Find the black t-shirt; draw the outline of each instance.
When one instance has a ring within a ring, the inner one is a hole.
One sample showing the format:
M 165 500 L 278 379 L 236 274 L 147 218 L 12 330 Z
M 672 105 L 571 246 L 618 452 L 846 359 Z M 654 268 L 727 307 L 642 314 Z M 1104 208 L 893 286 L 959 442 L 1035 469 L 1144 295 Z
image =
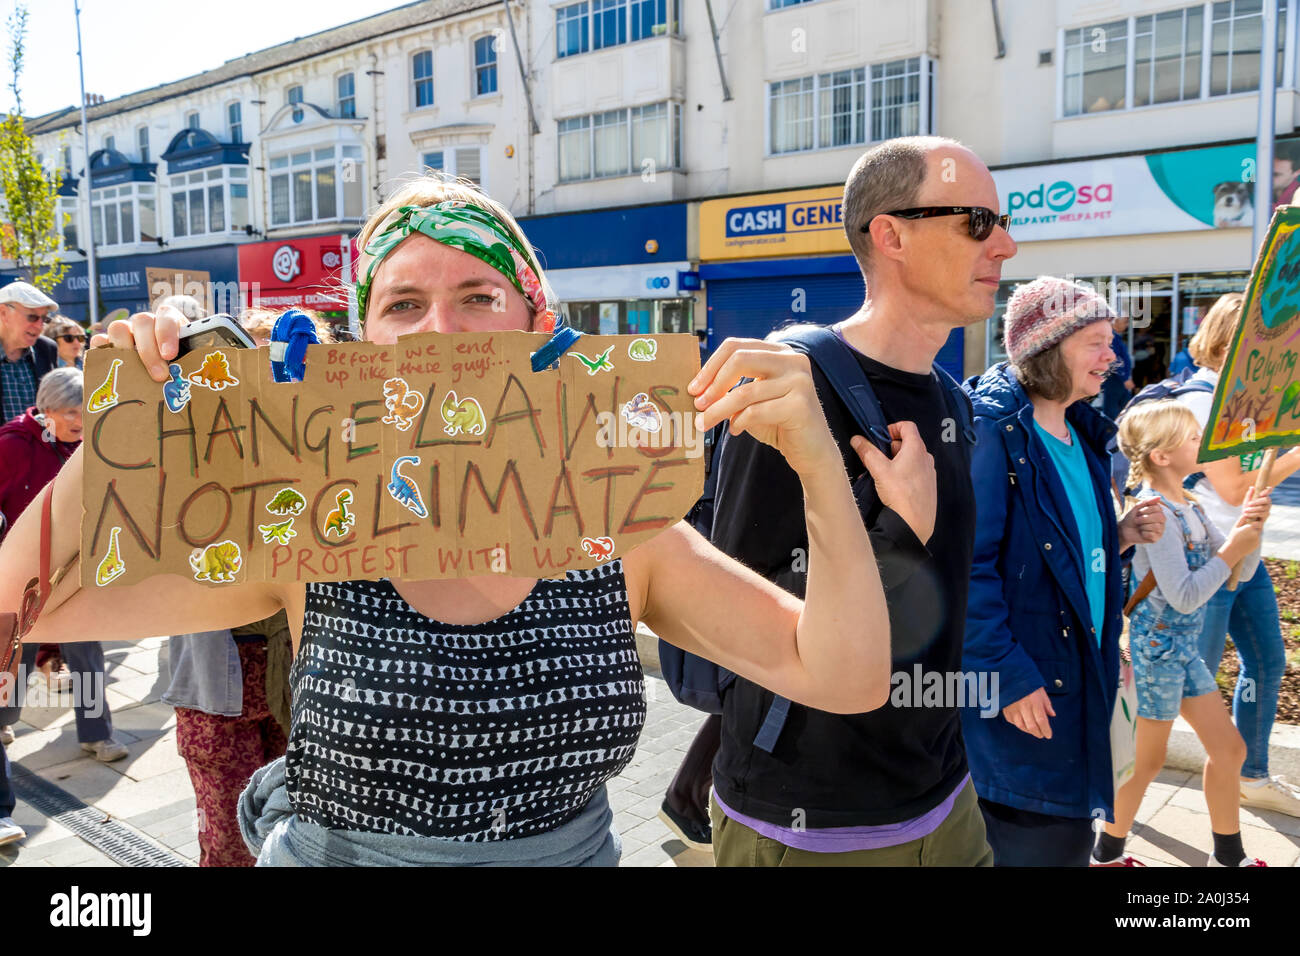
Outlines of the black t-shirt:
M 932 810 L 951 794 L 968 771 L 956 706 L 895 707 L 894 699 L 867 715 L 835 715 L 793 704 L 772 754 L 752 746 L 774 694 L 740 677 L 725 695 L 721 747 L 714 764 L 714 785 L 723 802 L 735 811 L 782 826 L 791 826 L 793 810 L 801 808 L 808 828 L 885 825 L 904 821 Z M 848 409 L 814 364 L 813 376 L 828 424 L 844 455 L 847 471 L 877 558 L 889 608 L 892 636 L 892 674 L 904 673 L 915 684 L 916 672 L 948 675 L 960 671 L 975 522 L 969 449 L 959 420 L 954 421 L 944 385 L 932 376 L 899 371 L 857 354 L 888 422 L 913 420 L 935 461 L 938 490 L 937 520 L 932 537 L 924 547 L 899 515 L 879 503 L 872 480 L 848 440 L 861 432 Z M 798 596 L 804 595 L 808 545 L 800 480 L 777 451 L 744 434 L 727 440 L 719 471 L 712 540 L 718 547 Z

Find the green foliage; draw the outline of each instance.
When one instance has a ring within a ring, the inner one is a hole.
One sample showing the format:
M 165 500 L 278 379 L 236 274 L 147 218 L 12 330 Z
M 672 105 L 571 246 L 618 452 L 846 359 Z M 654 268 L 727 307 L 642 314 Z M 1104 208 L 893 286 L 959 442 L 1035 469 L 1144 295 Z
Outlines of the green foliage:
M 58 213 L 59 172 L 46 172 L 38 160 L 34 144 L 26 129 L 21 107 L 20 79 L 23 63 L 23 48 L 27 22 L 27 10 L 20 3 L 9 18 L 8 25 L 10 35 L 9 64 L 12 76 L 10 88 L 14 95 L 14 109 L 0 123 L 0 189 L 7 220 L 0 235 L 0 254 L 15 261 L 37 287 L 49 293 L 60 281 L 69 267 L 56 258 L 61 246 L 61 232 L 70 216 Z

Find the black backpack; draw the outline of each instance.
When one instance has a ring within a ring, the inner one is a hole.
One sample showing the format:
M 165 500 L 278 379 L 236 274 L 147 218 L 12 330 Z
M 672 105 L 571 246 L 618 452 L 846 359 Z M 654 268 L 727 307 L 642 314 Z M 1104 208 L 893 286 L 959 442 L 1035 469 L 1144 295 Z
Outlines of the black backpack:
M 888 456 L 893 448 L 881 406 L 851 347 L 828 327 L 803 325 L 781 330 L 773 338 L 808 355 L 849 409 L 861 432 Z M 724 694 L 737 675 L 714 663 L 661 640 L 658 645 L 661 673 L 677 701 L 710 714 L 722 714 Z M 712 431 L 713 449 L 701 498 L 685 519 L 702 534 L 711 538 L 717 477 L 728 435 L 728 422 L 722 422 Z M 952 420 L 961 424 L 964 439 L 973 446 L 975 439 L 972 403 L 959 384 L 936 362 L 931 373 L 944 387 Z M 787 716 L 790 700 L 775 696 L 753 745 L 772 753 Z

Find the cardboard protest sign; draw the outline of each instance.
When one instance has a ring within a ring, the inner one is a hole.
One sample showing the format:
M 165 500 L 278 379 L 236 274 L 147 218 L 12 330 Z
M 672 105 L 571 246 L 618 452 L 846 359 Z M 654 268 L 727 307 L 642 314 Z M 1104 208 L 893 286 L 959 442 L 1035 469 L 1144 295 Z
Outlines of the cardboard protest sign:
M 267 349 L 201 349 L 172 364 L 167 384 L 152 382 L 135 352 L 101 349 L 87 355 L 82 586 L 131 584 L 161 573 L 177 573 L 214 586 L 237 582 L 456 577 L 487 574 L 551 577 L 618 557 L 682 518 L 703 487 L 703 436 L 694 427 L 693 401 L 684 388 L 700 366 L 694 335 L 584 336 L 549 370 L 533 373 L 529 356 L 549 339 L 544 333 L 412 334 L 389 346 L 357 343 L 308 347 L 304 383 L 274 383 Z
M 1229 347 L 1203 435 L 1199 461 L 1206 462 L 1241 455 L 1244 471 L 1258 468 L 1257 457 L 1266 449 L 1300 444 L 1300 276 L 1300 206 L 1281 207 L 1274 216 L 1245 292 L 1241 321 Z

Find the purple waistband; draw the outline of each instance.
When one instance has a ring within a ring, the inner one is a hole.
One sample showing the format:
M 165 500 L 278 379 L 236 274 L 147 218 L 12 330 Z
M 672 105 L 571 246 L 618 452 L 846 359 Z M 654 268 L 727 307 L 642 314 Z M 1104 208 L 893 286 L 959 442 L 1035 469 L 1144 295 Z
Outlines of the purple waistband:
M 968 773 L 946 799 L 930 811 L 911 819 L 897 823 L 883 825 L 811 829 L 779 826 L 741 814 L 726 806 L 714 789 L 712 798 L 727 817 L 750 828 L 762 836 L 772 839 L 792 848 L 806 851 L 832 853 L 879 849 L 899 845 L 927 836 L 936 830 L 950 813 L 959 794 L 970 780 Z

